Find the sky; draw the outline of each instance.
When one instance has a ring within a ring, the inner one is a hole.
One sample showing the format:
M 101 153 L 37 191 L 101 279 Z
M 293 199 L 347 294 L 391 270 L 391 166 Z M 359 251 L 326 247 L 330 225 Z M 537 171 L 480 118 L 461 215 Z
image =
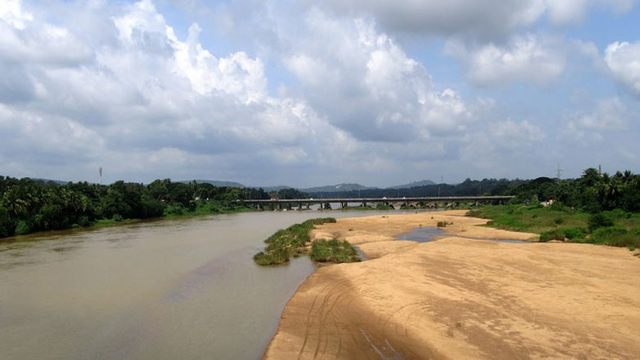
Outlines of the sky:
M 103 167 L 103 184 L 119 180 L 145 182 L 167 178 L 175 180 L 202 179 L 235 181 L 251 186 L 284 185 L 306 187 L 347 182 L 383 187 L 427 179 L 455 183 L 466 179 L 555 177 L 560 166 L 563 178 L 578 178 L 586 168 L 602 165 L 603 171 L 640 170 L 640 8 L 637 0 L 297 0 L 237 0 L 233 1 L 167 0 L 117 1 L 87 0 L 0 0 L 0 175 L 96 182 Z

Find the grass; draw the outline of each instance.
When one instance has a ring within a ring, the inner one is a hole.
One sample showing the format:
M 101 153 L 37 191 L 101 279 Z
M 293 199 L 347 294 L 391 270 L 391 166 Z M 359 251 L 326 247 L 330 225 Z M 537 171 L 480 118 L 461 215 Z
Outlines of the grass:
M 129 224 L 139 222 L 142 220 L 140 219 L 125 219 L 119 220 L 115 219 L 111 218 L 113 219 L 100 219 L 93 222 L 91 226 L 99 227 L 114 226 L 118 225 Z
M 347 241 L 339 241 L 335 239 L 329 240 L 321 239 L 313 242 L 311 251 L 309 255 L 312 260 L 318 262 L 329 262 L 342 263 L 359 262 L 360 260 L 359 256 L 355 248 Z
M 583 243 L 588 243 L 622 247 L 636 248 L 640 247 L 640 214 L 633 214 L 619 210 L 607 211 L 596 214 L 591 214 L 566 207 L 557 203 L 549 207 L 516 205 L 488 206 L 470 211 L 468 215 L 492 220 L 486 226 L 509 230 L 529 232 L 540 234 L 540 242 L 555 240 Z
M 259 265 L 265 266 L 282 264 L 288 262 L 291 256 L 299 256 L 307 252 L 307 244 L 310 240 L 309 233 L 314 227 L 314 225 L 320 225 L 326 223 L 336 223 L 335 218 L 321 218 L 308 220 L 300 224 L 295 224 L 284 230 L 279 230 L 264 241 L 267 245 L 264 251 L 254 255 L 254 261 Z

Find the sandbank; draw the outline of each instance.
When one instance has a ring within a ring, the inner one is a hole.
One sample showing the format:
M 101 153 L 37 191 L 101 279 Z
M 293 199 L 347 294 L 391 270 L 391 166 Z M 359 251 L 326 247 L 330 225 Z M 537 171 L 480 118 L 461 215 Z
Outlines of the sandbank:
M 640 258 L 627 249 L 583 244 L 511 243 L 472 240 L 467 238 L 533 240 L 538 236 L 476 226 L 487 222 L 482 219 L 463 217 L 464 211 L 381 216 L 339 220 L 334 224 L 324 224 L 312 232 L 312 237 L 345 239 L 360 247 L 370 261 L 321 267 L 300 287 L 285 307 L 277 332 L 264 354 L 265 359 L 532 359 L 540 358 L 576 359 L 606 358 L 640 359 L 640 289 L 637 285 L 637 276 L 640 272 Z M 395 235 L 409 232 L 416 227 L 435 226 L 437 221 L 453 222 L 445 228 L 448 235 L 434 242 L 422 243 L 393 240 Z

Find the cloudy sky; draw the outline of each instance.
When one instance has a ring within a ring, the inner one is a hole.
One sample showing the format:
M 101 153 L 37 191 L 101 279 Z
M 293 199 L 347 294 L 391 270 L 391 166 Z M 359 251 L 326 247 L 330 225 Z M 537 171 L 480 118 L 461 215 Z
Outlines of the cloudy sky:
M 353 181 L 372 186 L 385 186 L 425 179 L 449 182 L 493 177 L 522 178 L 553 176 L 558 165 L 564 170 L 563 177 L 578 177 L 584 169 L 602 164 L 604 171 L 640 170 L 640 6 L 636 0 L 241 0 L 229 1 L 171 0 L 113 1 L 90 0 L 0 0 L 0 171 L 2 175 L 98 181 L 98 167 L 104 167 L 104 182 L 119 180 L 148 182 L 157 178 L 233 180 L 252 186 L 285 184 L 301 187 Z

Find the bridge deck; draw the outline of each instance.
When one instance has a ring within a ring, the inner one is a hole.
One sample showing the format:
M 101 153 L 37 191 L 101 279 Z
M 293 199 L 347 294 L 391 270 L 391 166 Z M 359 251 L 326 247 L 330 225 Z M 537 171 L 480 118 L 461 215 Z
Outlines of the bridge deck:
M 373 203 L 382 202 L 386 203 L 403 202 L 448 202 L 501 201 L 508 201 L 516 197 L 514 196 L 454 196 L 450 197 L 401 197 L 389 198 L 385 197 L 379 198 L 338 198 L 316 199 L 312 198 L 308 199 L 256 199 L 238 200 L 235 202 L 240 203 L 256 205 L 261 204 L 290 204 L 295 203 L 314 204 L 337 203 Z

